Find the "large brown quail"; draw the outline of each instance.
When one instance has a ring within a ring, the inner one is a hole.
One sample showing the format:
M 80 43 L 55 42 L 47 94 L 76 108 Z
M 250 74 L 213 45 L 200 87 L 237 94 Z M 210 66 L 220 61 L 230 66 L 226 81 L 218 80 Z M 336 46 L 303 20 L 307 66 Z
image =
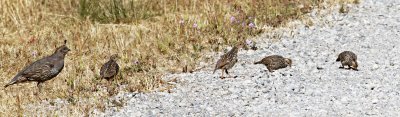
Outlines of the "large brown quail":
M 20 83 L 31 82 L 37 82 L 37 86 L 39 90 L 40 93 L 41 89 L 41 83 L 42 83 L 55 77 L 61 72 L 64 67 L 64 59 L 66 55 L 70 50 L 66 45 L 67 40 L 65 40 L 63 45 L 57 48 L 55 52 L 51 55 L 38 60 L 27 66 L 14 77 L 9 83 L 4 86 L 5 88 L 11 85 Z
M 348 69 L 352 69 L 358 71 L 357 66 L 358 68 L 357 58 L 356 54 L 352 53 L 354 52 L 349 51 L 345 51 L 341 53 L 340 53 L 337 59 L 335 60 L 338 62 L 340 61 L 342 66 L 338 67 L 340 68 L 344 68 L 344 66 L 348 66 Z
M 221 77 L 219 78 L 223 79 L 226 78 L 222 75 L 224 75 L 224 72 L 229 75 L 229 74 L 228 70 L 232 68 L 238 60 L 237 58 L 237 54 L 239 50 L 239 49 L 244 47 L 244 43 L 240 43 L 242 42 L 239 43 L 235 46 L 228 52 L 221 56 L 219 60 L 217 62 L 213 73 L 215 73 L 217 69 L 222 69 Z
M 279 55 L 270 55 L 272 56 L 268 56 L 264 58 L 260 61 L 253 63 L 256 64 L 264 64 L 267 68 L 269 72 L 273 72 L 275 70 L 287 67 L 287 66 L 291 66 L 292 64 L 292 60 L 288 58 L 285 58 Z
M 107 62 L 102 66 L 100 70 L 100 74 L 101 78 L 108 80 L 108 81 L 112 79 L 117 75 L 119 70 L 119 66 L 116 61 L 117 61 L 118 56 L 119 55 L 115 54 L 111 56 L 108 62 Z

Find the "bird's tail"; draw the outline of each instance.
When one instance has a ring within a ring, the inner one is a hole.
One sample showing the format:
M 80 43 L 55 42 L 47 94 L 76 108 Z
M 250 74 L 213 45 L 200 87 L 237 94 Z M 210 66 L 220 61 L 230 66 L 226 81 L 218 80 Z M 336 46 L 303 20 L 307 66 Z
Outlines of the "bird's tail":
M 3 87 L 6 88 L 12 84 L 7 84 Z
M 7 88 L 9 86 L 17 83 L 18 80 L 19 82 L 20 77 L 19 76 L 15 76 L 11 81 L 4 86 L 4 88 Z
M 339 56 L 336 60 L 337 62 L 341 60 L 340 59 Z
M 15 83 L 15 81 L 11 81 L 5 85 L 4 88 L 6 88 L 11 85 Z
M 254 62 L 254 64 L 262 64 L 262 61 L 257 61 L 259 62 Z

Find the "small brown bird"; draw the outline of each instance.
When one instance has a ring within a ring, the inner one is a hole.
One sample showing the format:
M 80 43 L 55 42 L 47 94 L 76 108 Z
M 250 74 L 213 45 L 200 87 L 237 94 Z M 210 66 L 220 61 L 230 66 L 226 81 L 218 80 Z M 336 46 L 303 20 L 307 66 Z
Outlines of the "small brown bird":
M 217 71 L 215 70 L 222 69 L 222 73 L 220 78 L 222 79 L 226 78 L 222 75 L 224 75 L 224 72 L 229 75 L 229 74 L 228 70 L 232 68 L 238 60 L 237 58 L 237 54 L 239 50 L 239 49 L 244 47 L 244 43 L 239 42 L 241 43 L 239 43 L 228 52 L 221 56 L 219 60 L 217 61 L 213 74 Z
M 340 53 L 337 59 L 335 60 L 338 62 L 340 61 L 342 66 L 338 67 L 340 68 L 344 68 L 344 66 L 348 66 L 348 69 L 352 69 L 358 71 L 357 66 L 358 68 L 357 58 L 356 54 L 352 53 L 354 52 L 349 51 L 345 51 L 341 53 Z
M 269 72 L 273 72 L 275 70 L 287 67 L 287 66 L 291 66 L 292 64 L 292 60 L 288 58 L 285 58 L 279 55 L 270 55 L 272 56 L 268 56 L 264 58 L 260 61 L 253 63 L 256 64 L 264 64 L 267 68 Z
M 64 66 L 64 60 L 65 56 L 70 50 L 66 45 L 67 40 L 65 40 L 63 45 L 57 48 L 55 52 L 51 55 L 38 60 L 27 66 L 14 77 L 9 83 L 4 86 L 5 88 L 11 85 L 15 84 L 29 82 L 33 82 L 31 81 L 37 82 L 37 86 L 39 90 L 40 93 L 41 89 L 41 83 L 42 83 L 55 77 L 61 72 Z
M 117 75 L 119 70 L 119 66 L 116 61 L 117 61 L 118 56 L 119 55 L 115 54 L 111 56 L 109 61 L 104 64 L 101 68 L 100 73 L 101 78 L 108 80 L 108 81 L 112 79 Z

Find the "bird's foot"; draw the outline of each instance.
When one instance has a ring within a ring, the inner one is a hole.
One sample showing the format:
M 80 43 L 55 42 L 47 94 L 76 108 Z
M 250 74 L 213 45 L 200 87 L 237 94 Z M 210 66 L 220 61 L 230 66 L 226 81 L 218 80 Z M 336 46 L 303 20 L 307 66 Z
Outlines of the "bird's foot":
M 346 69 L 342 66 L 338 68 L 342 69 Z
M 39 96 L 39 92 L 36 92 L 32 94 L 36 95 L 34 96 Z
M 232 78 L 237 78 L 239 76 L 228 76 L 224 77 L 220 77 L 221 79 Z

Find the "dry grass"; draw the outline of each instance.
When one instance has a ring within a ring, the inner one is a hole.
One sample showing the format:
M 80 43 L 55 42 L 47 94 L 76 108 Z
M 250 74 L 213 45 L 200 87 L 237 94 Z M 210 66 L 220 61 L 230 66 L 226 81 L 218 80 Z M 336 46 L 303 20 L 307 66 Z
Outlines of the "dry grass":
M 20 70 L 25 66 L 38 59 L 51 54 L 57 46 L 61 45 L 64 39 L 69 41 L 67 45 L 73 50 L 67 55 L 65 68 L 56 78 L 45 83 L 43 87 L 43 91 L 38 97 L 32 94 L 38 90 L 34 83 L 15 85 L 0 91 L 0 115 L 29 115 L 36 110 L 31 110 L 24 105 L 42 100 L 59 98 L 68 100 L 68 114 L 75 115 L 84 115 L 91 111 L 91 107 L 104 108 L 103 100 L 107 100 L 108 94 L 97 90 L 104 83 L 97 75 L 102 64 L 107 61 L 110 54 L 118 53 L 121 58 L 118 62 L 122 69 L 115 84 L 128 86 L 121 90 L 147 92 L 162 85 L 161 75 L 166 72 L 180 72 L 183 67 L 194 68 L 197 62 L 204 59 L 201 54 L 212 51 L 220 51 L 225 45 L 231 45 L 249 37 L 262 33 L 261 26 L 268 25 L 277 27 L 292 19 L 301 18 L 303 14 L 309 12 L 313 6 L 318 6 L 321 1 L 317 0 L 251 0 L 247 1 L 237 0 L 126 0 L 101 0 L 94 2 L 82 0 L 0 0 L 0 46 L 0 71 L 2 84 L 6 83 Z M 81 100 L 88 100 L 92 98 L 96 99 L 89 103 Z M 44 114 L 53 116 L 58 114 L 49 112 Z

